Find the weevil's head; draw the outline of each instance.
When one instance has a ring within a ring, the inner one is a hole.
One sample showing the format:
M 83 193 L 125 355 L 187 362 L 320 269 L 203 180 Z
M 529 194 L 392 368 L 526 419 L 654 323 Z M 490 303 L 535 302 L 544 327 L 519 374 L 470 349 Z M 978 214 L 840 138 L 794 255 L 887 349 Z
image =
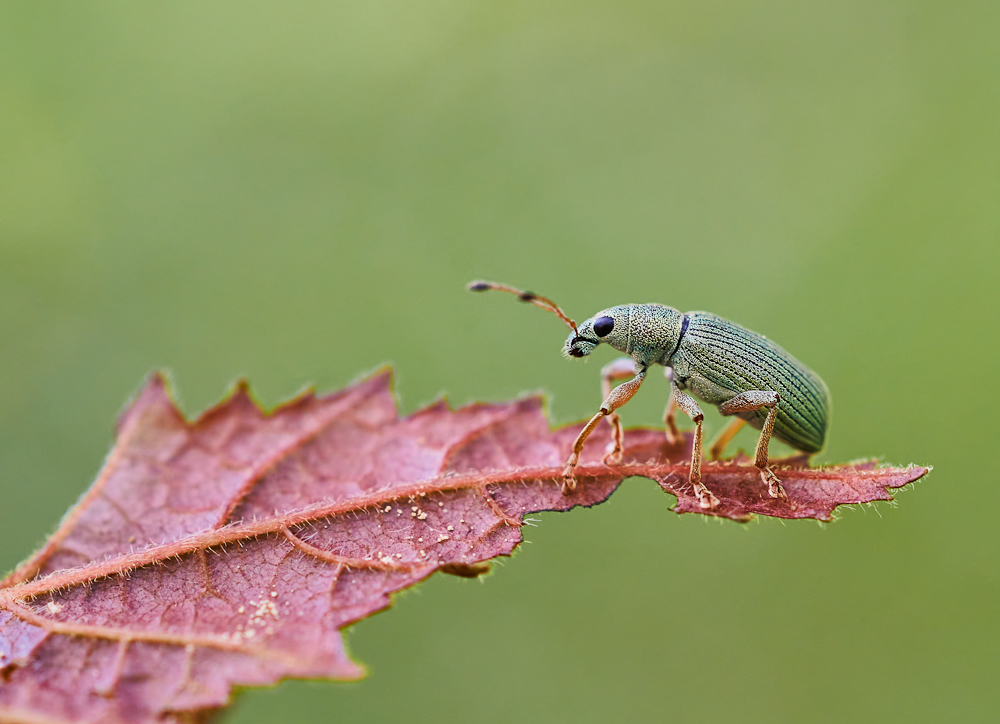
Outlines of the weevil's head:
M 570 335 L 563 348 L 563 354 L 573 357 L 583 357 L 589 355 L 600 343 L 606 343 L 620 351 L 628 353 L 629 339 L 630 305 L 621 305 L 604 310 L 581 323 L 575 332 Z
M 578 326 L 551 300 L 531 292 L 494 282 L 474 281 L 466 287 L 471 291 L 497 290 L 513 294 L 524 302 L 530 303 L 556 315 L 573 330 L 562 349 L 565 356 L 582 357 L 589 355 L 600 343 L 607 343 L 612 347 L 633 357 L 637 364 L 646 366 L 663 359 L 668 350 L 675 350 L 683 333 L 682 316 L 676 309 L 657 304 L 631 304 L 617 306 L 603 310 Z

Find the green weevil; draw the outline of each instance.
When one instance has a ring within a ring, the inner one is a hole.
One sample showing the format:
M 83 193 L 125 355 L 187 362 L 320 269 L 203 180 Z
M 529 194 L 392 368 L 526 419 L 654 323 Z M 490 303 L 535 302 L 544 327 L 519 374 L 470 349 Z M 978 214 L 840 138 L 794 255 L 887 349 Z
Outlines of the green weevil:
M 636 393 L 651 365 L 662 365 L 672 388 L 664 419 L 669 442 L 681 439 L 675 423 L 676 408 L 683 410 L 696 424 L 688 479 L 703 509 L 718 506 L 718 500 L 701 480 L 703 413 L 694 397 L 714 406 L 725 416 L 736 416 L 710 446 L 711 459 L 717 460 L 744 423 L 761 430 L 754 463 L 771 498 L 787 497 L 779 479 L 769 466 L 768 449 L 771 436 L 809 455 L 820 451 L 824 445 L 831 407 L 829 390 L 821 378 L 789 353 L 765 337 L 715 314 L 699 311 L 684 313 L 662 304 L 627 304 L 604 309 L 578 326 L 555 303 L 544 297 L 495 282 L 475 281 L 467 286 L 472 291 L 498 290 L 514 294 L 523 300 L 555 314 L 573 330 L 562 349 L 565 356 L 586 357 L 602 342 L 629 356 L 609 362 L 601 371 L 603 404 L 578 435 L 562 473 L 563 492 L 567 494 L 576 488 L 574 471 L 588 437 L 606 416 L 614 432 L 605 463 L 620 463 L 623 446 L 623 432 L 617 411 Z M 612 382 L 631 377 L 628 381 L 612 389 Z

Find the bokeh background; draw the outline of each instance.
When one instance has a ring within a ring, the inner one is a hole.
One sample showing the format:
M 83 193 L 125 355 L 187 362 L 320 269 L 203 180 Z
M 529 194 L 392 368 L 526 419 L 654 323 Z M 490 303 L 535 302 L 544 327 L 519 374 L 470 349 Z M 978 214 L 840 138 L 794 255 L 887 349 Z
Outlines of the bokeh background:
M 669 499 L 650 480 L 630 479 L 605 506 L 541 518 L 518 553 L 482 582 L 437 576 L 348 632 L 352 651 L 372 672 L 361 684 L 294 682 L 245 694 L 226 721 L 700 722 L 989 721 L 1000 706 L 1000 484 L 996 451 L 1000 256 L 1000 6 L 996 2 L 849 1 L 405 2 L 11 2 L 0 10 L 0 568 L 7 571 L 40 542 L 96 474 L 109 447 L 114 418 L 151 369 L 167 369 L 186 414 L 196 415 L 246 374 L 263 404 L 271 407 L 309 385 L 334 390 L 387 361 L 395 365 L 401 410 L 407 414 L 445 393 L 455 405 L 545 391 L 555 424 L 589 416 L 599 403 L 598 370 L 614 353 L 604 348 L 588 364 L 560 357 L 566 330 L 556 319 L 505 296 L 470 296 L 462 287 L 471 278 L 499 279 L 550 295 L 579 320 L 612 303 L 655 301 L 723 314 L 779 341 L 827 379 L 836 405 L 826 463 L 878 455 L 888 462 L 934 464 L 934 473 L 890 504 L 847 510 L 835 525 L 764 520 L 745 525 L 672 515 Z M 668 386 L 658 377 L 623 411 L 626 424 L 658 424 Z

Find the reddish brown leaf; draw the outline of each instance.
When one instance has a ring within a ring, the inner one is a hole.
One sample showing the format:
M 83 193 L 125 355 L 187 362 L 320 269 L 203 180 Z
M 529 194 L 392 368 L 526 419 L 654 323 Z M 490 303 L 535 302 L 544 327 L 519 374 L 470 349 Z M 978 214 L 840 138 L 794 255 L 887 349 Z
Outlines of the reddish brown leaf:
M 154 378 L 121 418 L 116 445 L 98 479 L 43 548 L 0 584 L 0 722 L 116 722 L 189 721 L 228 703 L 233 686 L 267 685 L 285 677 L 358 678 L 364 671 L 345 655 L 340 629 L 389 605 L 389 595 L 440 571 L 463 576 L 481 575 L 492 557 L 509 554 L 520 542 L 524 514 L 602 503 L 628 475 L 650 476 L 678 498 L 677 512 L 701 512 L 686 483 L 688 446 L 668 447 L 660 430 L 628 430 L 624 463 L 610 468 L 600 462 L 609 435 L 606 427 L 594 435 L 579 469 L 579 486 L 571 496 L 561 495 L 558 476 L 579 424 L 551 431 L 539 398 L 451 410 L 442 402 L 399 420 L 388 370 L 344 390 L 321 398 L 308 394 L 264 415 L 241 384 L 229 399 L 189 424 L 177 410 L 161 377 Z M 838 504 L 890 499 L 889 491 L 922 477 L 926 468 L 880 468 L 871 463 L 810 469 L 800 459 L 779 470 L 789 500 L 770 499 L 754 468 L 736 461 L 706 464 L 705 481 L 722 502 L 711 514 L 743 521 L 753 514 L 828 519 Z

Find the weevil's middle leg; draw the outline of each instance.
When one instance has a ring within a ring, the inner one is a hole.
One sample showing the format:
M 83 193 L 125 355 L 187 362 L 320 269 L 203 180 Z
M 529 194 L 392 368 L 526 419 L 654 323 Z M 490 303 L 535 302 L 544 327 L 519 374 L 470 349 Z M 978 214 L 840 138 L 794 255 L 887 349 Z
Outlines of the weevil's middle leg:
M 768 451 L 769 441 L 772 436 L 780 399 L 778 393 L 771 391 L 754 391 L 743 392 L 718 406 L 719 411 L 725 415 L 743 412 L 755 411 L 765 407 L 769 408 L 756 449 L 755 460 L 755 466 L 759 470 L 762 481 L 767 485 L 769 495 L 774 498 L 787 498 L 780 480 L 770 468 L 768 462 Z
M 678 429 L 675 420 L 678 407 L 675 396 L 673 394 L 673 370 L 669 367 L 664 367 L 664 375 L 671 384 L 671 390 L 664 416 L 665 433 L 668 444 L 672 445 L 683 439 L 682 435 Z
M 611 394 L 613 381 L 633 377 L 636 373 L 636 367 L 633 359 L 629 357 L 624 357 L 615 360 L 604 366 L 601 371 L 602 397 L 606 400 Z M 612 428 L 612 442 L 604 459 L 604 463 L 615 463 L 620 462 L 623 445 L 623 431 L 619 415 L 612 411 L 607 417 L 608 421 Z
M 671 388 L 672 398 L 682 410 L 692 418 L 696 425 L 689 476 L 689 480 L 699 501 L 700 507 L 706 509 L 715 508 L 719 503 L 717 497 L 708 490 L 701 479 L 703 432 L 703 423 L 704 415 L 694 398 L 678 388 L 675 382 L 671 379 Z
M 633 378 L 613 389 L 603 402 L 599 411 L 591 419 L 579 434 L 574 443 L 572 452 L 566 463 L 562 475 L 562 494 L 567 494 L 576 488 L 576 480 L 573 472 L 578 462 L 586 440 L 597 426 L 600 421 L 628 402 L 638 389 L 645 377 L 647 371 L 643 369 L 636 372 Z
M 710 448 L 710 456 L 711 460 L 719 460 L 728 445 L 747 422 L 740 418 L 733 418 L 713 442 Z

